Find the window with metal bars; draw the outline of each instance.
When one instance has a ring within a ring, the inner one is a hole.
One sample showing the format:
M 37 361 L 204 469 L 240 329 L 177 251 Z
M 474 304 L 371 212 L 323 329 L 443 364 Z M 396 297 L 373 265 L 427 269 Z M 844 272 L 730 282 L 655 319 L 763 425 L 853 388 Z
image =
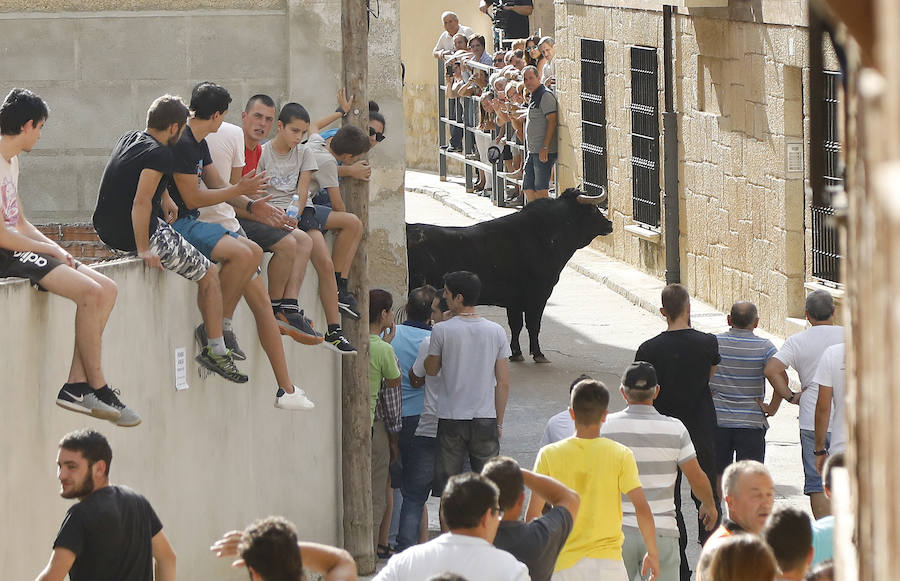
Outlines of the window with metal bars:
M 811 252 L 813 277 L 825 283 L 838 284 L 840 280 L 840 262 L 842 258 L 838 231 L 833 219 L 834 207 L 811 204 L 811 215 L 812 245 Z M 825 71 L 824 98 L 826 107 L 825 124 L 826 129 L 825 144 L 825 183 L 827 188 L 837 190 L 843 187 L 843 178 L 840 158 L 841 150 L 839 122 L 839 89 L 841 85 L 841 76 L 839 72 Z
M 581 39 L 581 84 L 582 134 L 583 180 L 586 193 L 597 196 L 608 187 L 606 127 L 605 54 L 604 42 L 600 40 Z M 601 207 L 608 208 L 608 197 Z
M 658 65 L 657 49 L 651 47 L 631 46 L 631 90 L 632 184 L 633 217 L 636 222 L 658 229 L 660 224 L 659 149 Z

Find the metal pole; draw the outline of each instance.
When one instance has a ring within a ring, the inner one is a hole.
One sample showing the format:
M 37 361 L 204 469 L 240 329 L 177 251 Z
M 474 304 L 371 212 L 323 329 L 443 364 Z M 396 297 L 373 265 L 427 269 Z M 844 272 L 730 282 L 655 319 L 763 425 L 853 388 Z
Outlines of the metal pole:
M 663 115 L 664 129 L 664 192 L 665 224 L 666 284 L 680 283 L 680 224 L 678 190 L 678 127 L 677 114 L 674 110 L 674 58 L 673 53 L 674 31 L 673 6 L 667 5 L 663 6 L 664 29 L 664 88 L 665 110 Z
M 369 222 L 368 204 L 369 196 L 368 182 L 345 177 L 341 183 L 342 196 L 349 212 L 355 213 L 366 227 L 355 258 L 351 267 L 349 279 L 354 284 L 361 318 L 356 323 L 349 320 L 344 332 L 359 352 L 356 356 L 342 357 L 342 479 L 344 547 L 354 557 L 360 574 L 369 574 L 375 571 L 371 478 L 371 426 L 369 412 L 369 384 L 368 298 L 369 286 L 367 264 L 367 233 Z M 348 94 L 355 97 L 355 107 L 345 119 L 345 124 L 352 124 L 368 132 L 368 107 L 367 84 L 368 60 L 368 15 L 366 0 L 342 0 L 342 63 L 344 83 Z
M 444 147 L 448 144 L 446 136 L 447 128 L 442 119 L 447 116 L 447 108 L 446 91 L 443 87 L 445 82 L 445 64 L 443 59 L 437 59 L 438 79 L 437 78 L 439 118 L 439 171 L 440 181 L 446 181 L 447 177 L 447 162 Z

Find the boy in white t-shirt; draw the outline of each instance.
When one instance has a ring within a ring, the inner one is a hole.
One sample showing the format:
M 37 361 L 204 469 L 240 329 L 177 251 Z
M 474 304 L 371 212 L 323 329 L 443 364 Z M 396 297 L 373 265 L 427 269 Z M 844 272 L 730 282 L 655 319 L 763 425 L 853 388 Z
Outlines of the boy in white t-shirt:
M 76 303 L 75 330 L 75 349 L 68 377 L 58 394 L 56 402 L 61 407 L 107 420 L 125 426 L 140 424 L 140 417 L 124 405 L 108 386 L 101 367 L 101 338 L 108 318 L 116 302 L 117 286 L 112 280 L 75 260 L 67 251 L 45 236 L 27 220 L 19 205 L 18 194 L 18 154 L 23 151 L 30 152 L 41 136 L 41 131 L 49 113 L 48 107 L 41 98 L 29 90 L 16 88 L 7 95 L 0 109 L 0 221 L 0 277 L 26 277 L 39 288 L 69 299 Z

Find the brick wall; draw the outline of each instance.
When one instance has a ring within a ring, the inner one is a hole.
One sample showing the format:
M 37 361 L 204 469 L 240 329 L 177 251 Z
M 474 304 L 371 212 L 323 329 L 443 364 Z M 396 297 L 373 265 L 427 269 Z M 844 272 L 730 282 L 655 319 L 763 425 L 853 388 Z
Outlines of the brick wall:
M 100 240 L 91 224 L 47 224 L 35 226 L 46 236 L 67 250 L 75 259 L 88 264 L 115 257 L 115 253 Z

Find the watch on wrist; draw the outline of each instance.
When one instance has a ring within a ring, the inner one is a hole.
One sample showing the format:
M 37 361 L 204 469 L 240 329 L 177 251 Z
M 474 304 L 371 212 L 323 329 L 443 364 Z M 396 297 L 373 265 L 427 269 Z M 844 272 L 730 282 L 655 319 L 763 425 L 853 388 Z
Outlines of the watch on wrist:
M 814 450 L 813 452 L 814 456 L 824 456 L 828 454 L 828 450 L 829 449 L 826 448 L 819 450 Z
M 253 212 L 252 211 L 252 206 L 254 203 L 256 201 L 251 199 L 247 204 L 245 209 L 249 213 Z
M 341 117 L 346 117 L 349 111 L 344 111 L 339 105 L 335 110 L 335 112 L 339 113 L 343 116 Z

